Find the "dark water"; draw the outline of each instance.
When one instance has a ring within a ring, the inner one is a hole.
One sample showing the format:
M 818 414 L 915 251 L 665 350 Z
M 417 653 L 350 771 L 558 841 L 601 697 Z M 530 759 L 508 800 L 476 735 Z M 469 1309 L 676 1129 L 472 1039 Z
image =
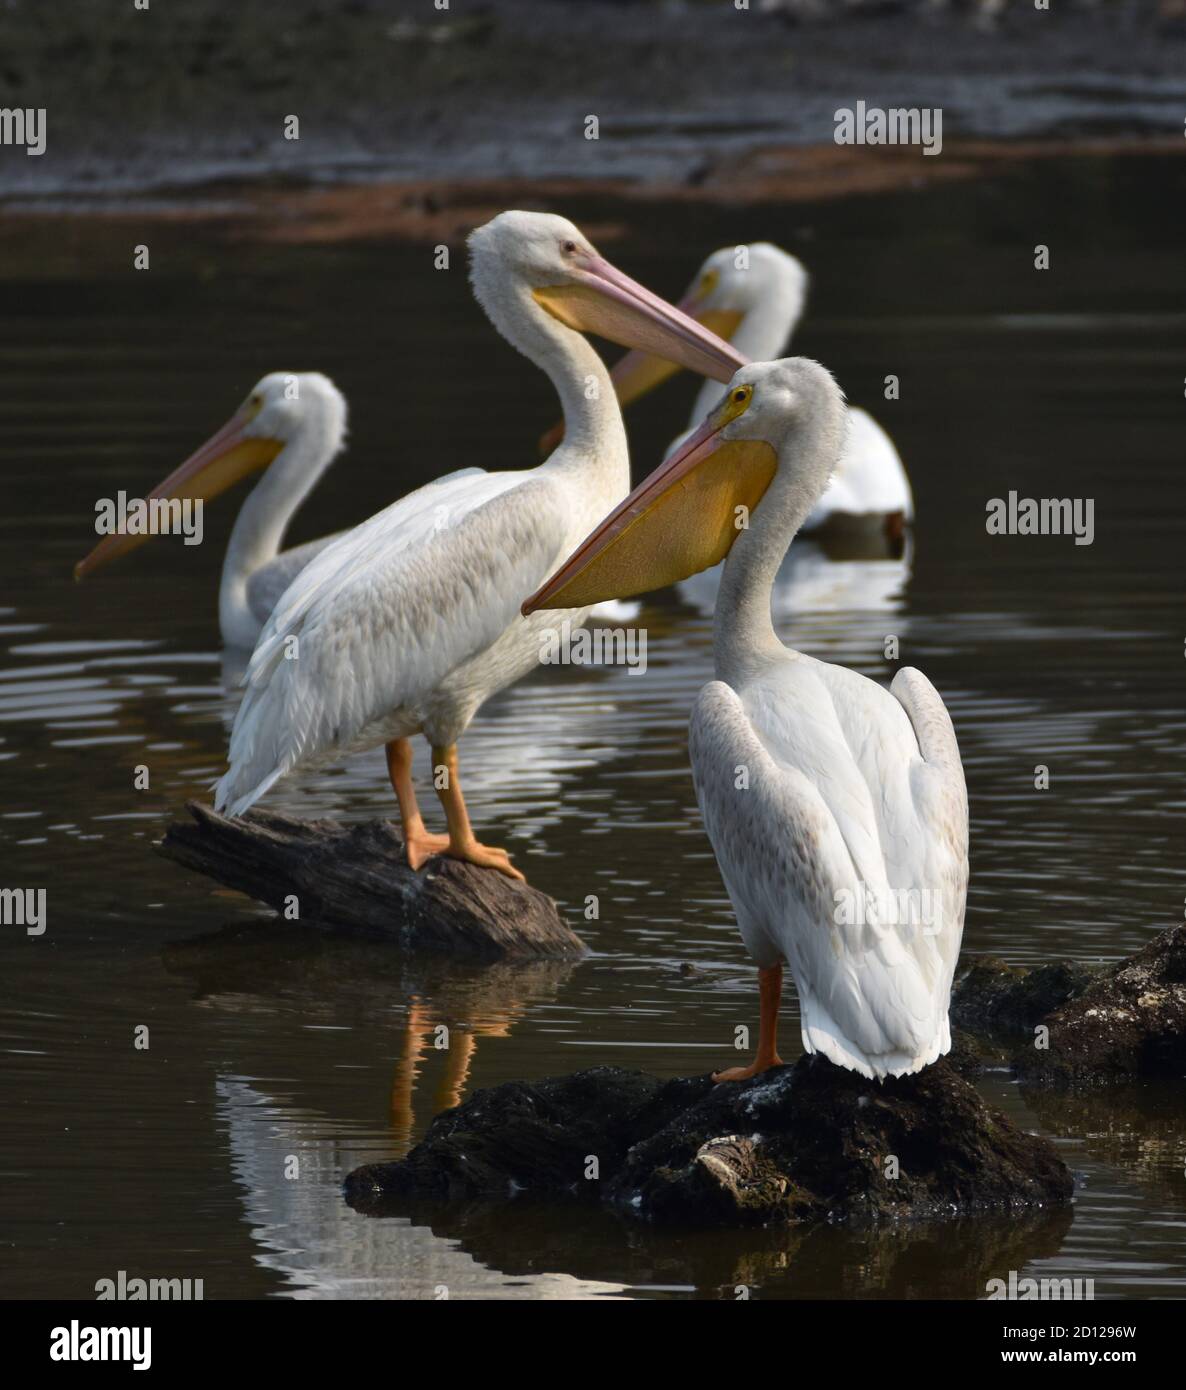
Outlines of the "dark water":
M 648 602 L 649 670 L 545 670 L 492 701 L 461 749 L 474 821 L 569 910 L 595 952 L 584 964 L 472 972 L 303 934 L 154 855 L 163 824 L 219 774 L 235 698 L 218 648 L 215 590 L 234 500 L 211 506 L 201 548 L 162 539 L 79 589 L 69 570 L 90 545 L 95 497 L 145 490 L 219 424 L 265 370 L 318 368 L 333 374 L 353 405 L 353 442 L 296 525 L 294 540 L 351 523 L 427 478 L 462 465 L 523 466 L 555 410 L 545 383 L 499 341 L 469 298 L 462 269 L 435 273 L 423 247 L 265 248 L 200 236 L 183 223 L 149 227 L 154 270 L 136 277 L 110 235 L 79 224 L 45 240 L 46 275 L 4 274 L 0 374 L 2 883 L 48 889 L 46 935 L 3 929 L 0 1294 L 86 1296 L 115 1273 L 204 1278 L 206 1296 L 467 1296 L 729 1297 L 740 1282 L 763 1296 L 983 1296 L 985 1279 L 1013 1270 L 1095 1278 L 1097 1297 L 1184 1294 L 1186 1111 L 1179 1088 L 1145 1086 L 1074 1101 L 1024 1093 L 1004 1074 L 989 1074 L 981 1089 L 1016 1120 L 1053 1137 L 1080 1180 L 1074 1210 L 1035 1219 L 863 1234 L 829 1230 L 667 1238 L 597 1215 L 532 1207 L 375 1221 L 349 1211 L 338 1182 L 356 1164 L 400 1154 L 439 1108 L 476 1087 L 606 1062 L 680 1075 L 728 1062 L 734 1025 L 756 1019 L 756 987 L 695 809 L 684 744 L 688 706 L 710 669 L 708 620 L 685 595 Z M 1181 161 L 1045 164 L 998 180 L 812 207 L 566 206 L 605 236 L 605 250 L 659 291 L 675 295 L 710 248 L 757 236 L 787 244 L 814 272 L 813 301 L 796 347 L 823 360 L 893 434 L 913 479 L 919 518 L 909 561 L 835 565 L 803 552 L 779 621 L 786 641 L 884 680 L 886 635 L 936 683 L 952 710 L 968 773 L 973 855 L 965 945 L 1016 961 L 1116 959 L 1182 917 L 1186 764 L 1182 606 L 1183 397 L 1186 321 L 1180 241 Z M 364 818 L 394 811 L 377 753 L 279 787 L 271 804 L 301 813 Z M 1008 493 L 1095 498 L 1095 541 L 985 535 L 985 502 Z M 632 416 L 636 460 L 648 468 L 689 407 L 692 383 L 667 388 Z M 901 377 L 901 401 L 879 398 L 885 373 Z M 600 921 L 579 919 L 586 894 L 600 896 Z M 433 1027 L 453 1028 L 450 1053 L 432 1048 Z M 1032 269 L 1036 243 L 1051 245 L 1052 269 Z M 151 789 L 132 790 L 137 763 L 150 765 Z M 1034 790 L 1035 765 L 1050 767 L 1050 789 Z M 798 1034 L 787 998 L 787 1048 Z

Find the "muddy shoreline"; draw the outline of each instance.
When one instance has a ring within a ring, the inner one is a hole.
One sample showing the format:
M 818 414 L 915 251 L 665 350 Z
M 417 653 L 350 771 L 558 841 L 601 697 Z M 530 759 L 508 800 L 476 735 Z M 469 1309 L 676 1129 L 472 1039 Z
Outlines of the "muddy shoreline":
M 498 0 L 440 11 L 404 0 L 249 0 L 237 5 L 211 0 L 141 11 L 85 0 L 51 8 L 17 0 L 0 16 L 0 105 L 46 109 L 47 150 L 35 159 L 12 147 L 0 149 L 0 203 L 84 205 L 147 195 L 170 202 L 216 186 L 282 180 L 296 186 L 350 183 L 447 186 L 480 182 L 660 186 L 736 196 L 773 196 L 773 184 L 825 196 L 831 183 L 877 188 L 883 179 L 951 177 L 978 141 L 1081 146 L 1099 140 L 1181 143 L 1180 78 L 1186 27 L 1168 0 L 1102 7 L 1060 6 L 1057 15 L 1010 3 L 992 24 L 978 4 L 909 3 L 820 7 L 795 3 L 738 11 L 729 5 Z M 942 107 L 944 153 L 927 159 L 920 150 L 863 150 L 833 145 L 834 111 L 859 99 L 871 105 Z M 299 116 L 299 140 L 284 139 L 285 119 Z M 599 118 L 599 139 L 586 139 L 587 116 Z
M 920 193 L 941 183 L 970 182 L 1048 163 L 1064 173 L 1069 164 L 1111 166 L 1134 159 L 1154 160 L 1171 178 L 1186 153 L 1186 142 L 1119 139 L 1087 142 L 970 142 L 953 148 L 943 161 L 929 161 L 926 180 L 915 174 L 916 156 L 897 150 L 868 151 L 863 159 L 833 146 L 766 148 L 732 164 L 727 173 L 692 186 L 661 182 L 506 179 L 388 181 L 328 186 L 273 179 L 216 184 L 131 199 L 104 194 L 88 199 L 0 200 L 0 251 L 9 277 L 41 280 L 73 275 L 84 262 L 92 273 L 123 274 L 130 244 L 163 232 L 173 250 L 185 256 L 186 228 L 193 228 L 203 245 L 300 246 L 393 242 L 460 247 L 469 231 L 509 206 L 559 212 L 574 218 L 596 242 L 609 247 L 629 234 L 628 222 L 664 208 L 739 209 L 827 203 L 895 192 Z

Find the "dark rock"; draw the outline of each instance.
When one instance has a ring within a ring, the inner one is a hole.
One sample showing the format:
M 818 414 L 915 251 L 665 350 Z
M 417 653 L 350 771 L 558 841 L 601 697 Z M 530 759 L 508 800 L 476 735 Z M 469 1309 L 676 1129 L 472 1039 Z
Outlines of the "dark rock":
M 1032 1085 L 1112 1081 L 1128 1077 L 1181 1076 L 1186 1070 L 1186 926 L 1163 932 L 1136 955 L 1103 970 L 1071 962 L 1054 963 L 1025 971 L 994 957 L 973 957 L 961 963 L 953 987 L 950 1013 L 953 1024 L 976 1035 L 981 1050 L 993 1040 L 1009 1043 L 1012 1068 Z M 953 1064 L 967 1076 L 971 1060 L 965 1048 Z
M 1013 1065 L 1026 1080 L 1056 1083 L 1105 1082 L 1136 1076 L 1182 1076 L 1186 1071 L 1186 925 L 1163 932 L 1138 953 L 1097 974 L 1087 988 L 1042 1019 L 1049 1034 L 1016 1054 Z
M 296 897 L 300 916 L 293 924 L 392 940 L 406 950 L 446 952 L 455 958 L 473 960 L 532 957 L 574 959 L 585 953 L 582 941 L 564 921 L 551 897 L 495 871 L 440 857 L 429 860 L 419 872 L 408 867 L 400 838 L 390 822 L 378 821 L 346 826 L 330 821 L 308 821 L 258 809 L 232 820 L 196 803 L 187 804 L 194 823 L 173 823 L 158 847 L 161 854 L 284 912 L 289 898 Z
M 620 1212 L 668 1226 L 728 1226 L 937 1217 L 986 1211 L 1012 1212 L 1068 1201 L 1072 1177 L 1047 1141 L 1018 1130 L 942 1061 L 913 1077 L 874 1083 L 817 1058 L 807 1058 L 744 1083 L 713 1084 L 708 1076 L 665 1081 L 607 1066 L 531 1084 L 509 1083 L 484 1092 L 434 1120 L 424 1140 L 402 1162 L 361 1167 L 347 1178 L 347 1199 L 361 1210 L 384 1211 L 408 1203 L 507 1199 L 522 1191 L 603 1202 Z
M 982 1074 L 987 1065 L 1004 1062 L 1004 1055 L 983 1040 L 958 1028 L 952 1028 L 952 1046 L 944 1061 L 963 1079 L 970 1081 Z
M 961 960 L 953 986 L 950 1011 L 952 1023 L 962 1028 L 979 1033 L 1006 1033 L 1030 1030 L 1055 1010 L 1087 988 L 1095 977 L 1095 971 L 1090 967 L 1071 962 L 1058 962 L 1028 970 L 1011 966 L 996 956 L 974 956 Z
M 655 1135 L 633 1147 L 615 1184 L 619 1197 L 635 1202 L 641 1213 L 662 1220 L 692 1220 L 705 1206 L 728 1223 L 775 1220 L 914 1218 L 990 1209 L 1009 1210 L 1068 1198 L 1071 1177 L 1047 1142 L 1022 1132 L 987 1107 L 972 1087 L 941 1062 L 912 1077 L 871 1082 L 817 1058 L 806 1058 L 742 1086 L 722 1085 Z M 751 1151 L 734 1143 L 735 1156 L 715 1146 L 720 1137 L 746 1135 Z M 711 1183 L 714 1200 L 705 1201 Z
M 469 1101 L 434 1118 L 425 1139 L 401 1162 L 365 1166 L 348 1175 L 347 1190 L 352 1202 L 366 1206 L 369 1200 L 405 1196 L 442 1202 L 512 1196 L 517 1190 L 595 1196 L 599 1184 L 584 1177 L 590 1155 L 597 1158 L 602 1174 L 620 1167 L 637 1133 L 649 1133 L 670 1118 L 674 1105 L 657 1100 L 662 1092 L 674 1087 L 681 1103 L 689 1103 L 678 1088 L 691 1085 L 694 1097 L 711 1088 L 711 1081 L 666 1083 L 645 1074 L 611 1067 L 601 1067 L 533 1083 L 511 1082 L 476 1092 Z

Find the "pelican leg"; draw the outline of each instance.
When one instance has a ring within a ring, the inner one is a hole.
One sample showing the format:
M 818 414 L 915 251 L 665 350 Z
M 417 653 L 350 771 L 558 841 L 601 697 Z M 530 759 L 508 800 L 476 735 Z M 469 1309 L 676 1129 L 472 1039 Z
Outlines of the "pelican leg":
M 439 1085 L 434 1105 L 434 1114 L 457 1107 L 461 1102 L 476 1047 L 476 1039 L 472 1031 L 453 1029 L 443 1075 Z
M 784 1065 L 777 1051 L 777 1027 L 782 985 L 783 966 L 781 962 L 772 966 L 759 969 L 760 1013 L 759 1038 L 754 1062 L 747 1067 L 730 1068 L 713 1074 L 713 1082 L 746 1080 L 772 1067 Z
M 456 744 L 432 747 L 434 769 L 445 768 L 444 786 L 437 786 L 437 792 L 443 806 L 449 829 L 449 842 L 443 853 L 450 857 L 484 867 L 492 868 L 514 879 L 525 881 L 525 876 L 512 865 L 509 855 L 505 850 L 481 844 L 473 833 L 461 789 L 458 772 L 458 759 Z
M 402 828 L 408 864 L 416 872 L 430 856 L 444 853 L 449 843 L 449 835 L 431 833 L 426 830 L 418 805 L 411 774 L 413 753 L 411 742 L 404 738 L 388 742 L 385 747 L 389 776 L 399 804 Z
M 430 1015 L 418 998 L 414 996 L 409 1001 L 402 1050 L 393 1074 L 391 1097 L 391 1116 L 395 1136 L 406 1151 L 410 1147 L 414 1130 L 414 1095 L 417 1077 L 424 1060 L 425 1040 L 432 1026 Z

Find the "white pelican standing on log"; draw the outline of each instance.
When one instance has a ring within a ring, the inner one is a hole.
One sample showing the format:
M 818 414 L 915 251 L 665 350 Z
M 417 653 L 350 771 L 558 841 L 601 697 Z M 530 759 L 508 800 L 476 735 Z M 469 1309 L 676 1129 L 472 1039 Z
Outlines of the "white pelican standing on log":
M 148 499 L 212 499 L 247 476 L 263 471 L 263 476 L 242 505 L 229 539 L 220 582 L 218 615 L 224 645 L 251 650 L 278 598 L 306 564 L 339 536 L 330 535 L 282 552 L 280 547 L 292 517 L 344 445 L 348 413 L 344 397 L 329 378 L 317 372 L 292 373 L 274 372 L 262 378 L 228 422 L 148 494 Z M 145 534 L 108 534 L 75 568 L 75 578 L 80 580 L 110 561 L 138 547 L 150 537 Z
M 284 775 L 348 753 L 384 744 L 412 868 L 439 852 L 521 878 L 504 850 L 479 844 L 468 819 L 458 775 L 456 743 L 483 701 L 536 666 L 546 635 L 566 618 L 576 627 L 589 611 L 579 604 L 561 618 L 522 619 L 518 607 L 629 487 L 628 442 L 608 372 L 582 331 L 673 358 L 690 369 L 726 382 L 742 361 L 734 349 L 608 264 L 570 221 L 546 214 L 507 211 L 470 237 L 472 284 L 481 306 L 504 337 L 549 376 L 559 395 L 566 424 L 565 442 L 542 465 L 523 473 L 462 469 L 410 494 L 326 548 L 304 568 L 279 599 L 250 658 L 244 697 L 231 735 L 228 770 L 217 786 L 216 805 L 234 815 L 244 812 Z M 410 736 L 422 732 L 428 738 L 449 834 L 432 836 L 424 827 L 412 785 Z
M 771 243 L 759 242 L 744 246 L 722 248 L 708 256 L 679 306 L 681 310 L 733 344 L 746 360 L 764 362 L 782 357 L 802 314 L 809 278 L 799 260 Z M 847 433 L 831 480 L 800 529 L 804 535 L 823 530 L 880 530 L 891 547 L 900 547 L 905 526 L 914 520 L 912 491 L 901 459 L 887 432 L 864 410 L 849 406 Z M 611 374 L 623 408 L 679 371 L 678 366 L 634 350 L 615 365 Z M 669 445 L 669 455 L 699 423 L 721 394 L 716 382 L 706 381 L 696 396 L 687 431 Z
M 702 425 L 591 534 L 549 582 L 523 606 L 525 612 L 584 604 L 664 586 L 726 559 L 713 619 L 715 679 L 701 689 L 691 716 L 689 751 L 699 804 L 747 948 L 760 968 L 760 1036 L 753 1064 L 717 1073 L 717 1080 L 742 1080 L 780 1063 L 775 1039 L 784 961 L 799 987 L 803 1046 L 869 1078 L 914 1073 L 950 1049 L 949 990 L 961 940 L 967 881 L 967 798 L 955 733 L 942 699 L 920 671 L 904 667 L 887 690 L 861 675 L 783 647 L 770 616 L 771 588 L 784 553 L 826 486 L 844 439 L 844 397 L 829 374 L 814 361 L 793 358 L 743 367 Z

